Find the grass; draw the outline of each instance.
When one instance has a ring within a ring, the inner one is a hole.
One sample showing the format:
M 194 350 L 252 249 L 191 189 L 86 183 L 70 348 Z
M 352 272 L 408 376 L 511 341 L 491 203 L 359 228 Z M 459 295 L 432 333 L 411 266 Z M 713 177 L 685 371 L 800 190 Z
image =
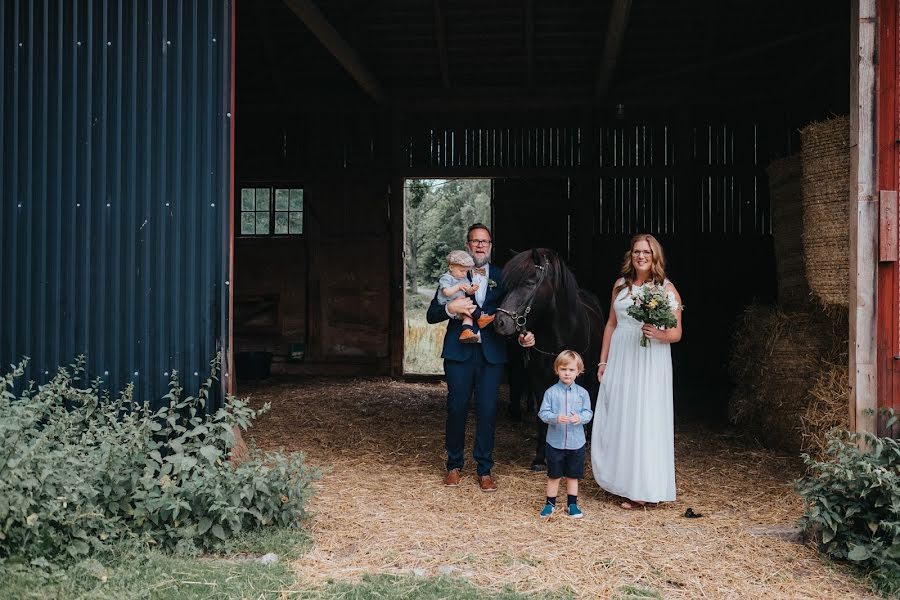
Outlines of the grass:
M 310 546 L 310 540 L 303 531 L 292 529 L 271 529 L 246 534 L 235 540 L 232 555 L 205 557 L 171 555 L 155 550 L 124 547 L 99 559 L 89 559 L 68 567 L 52 569 L 33 565 L 0 565 L 0 600 L 128 600 L 132 599 L 163 600 L 229 600 L 234 599 L 261 600 L 286 598 L 350 600 L 375 598 L 387 600 L 396 599 L 525 600 L 543 598 L 561 599 L 570 597 L 563 593 L 547 596 L 525 596 L 509 590 L 498 593 L 486 592 L 461 578 L 378 575 L 366 575 L 358 582 L 331 582 L 322 587 L 299 587 L 289 561 L 302 555 Z M 277 564 L 260 565 L 254 558 L 269 552 L 279 555 Z
M 12 600 L 39 599 L 77 599 L 116 600 L 125 599 L 182 600 L 209 599 L 278 598 L 281 591 L 294 584 L 294 576 L 289 566 L 281 562 L 266 567 L 251 560 L 234 561 L 172 556 L 153 550 L 116 556 L 105 565 L 96 560 L 84 561 L 66 569 L 50 572 L 34 567 L 20 568 L 0 567 L 0 578 L 5 582 L 0 591 L 0 598 Z
M 443 361 L 440 356 L 442 351 L 443 340 L 446 329 L 446 324 L 428 325 L 423 315 L 407 313 L 405 332 L 405 345 L 404 372 L 416 374 L 443 374 Z
M 532 600 L 540 598 L 564 599 L 573 597 L 562 592 L 547 596 L 522 595 L 512 590 L 506 590 L 496 593 L 481 590 L 465 580 L 451 577 L 423 578 L 408 576 L 376 575 L 365 575 L 358 583 L 336 582 L 319 588 L 292 593 L 290 598 L 326 600 L 365 600 L 369 599 L 390 600 L 410 599 L 423 600 L 445 600 L 449 598 L 456 600 Z
M 615 600 L 645 600 L 649 599 L 654 600 L 662 600 L 662 596 L 659 591 L 634 585 L 628 585 L 618 588 L 614 597 Z

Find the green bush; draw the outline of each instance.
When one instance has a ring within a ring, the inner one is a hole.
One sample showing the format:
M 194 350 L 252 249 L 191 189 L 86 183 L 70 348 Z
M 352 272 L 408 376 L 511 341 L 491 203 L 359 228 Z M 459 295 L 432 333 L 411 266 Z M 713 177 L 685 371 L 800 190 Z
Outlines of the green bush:
M 820 463 L 804 455 L 809 471 L 798 483 L 798 490 L 806 502 L 806 510 L 801 520 L 802 527 L 817 532 L 821 551 L 832 558 L 851 561 L 869 573 L 875 588 L 883 593 L 900 594 L 900 444 L 897 440 L 877 437 L 870 434 L 853 434 L 842 432 L 832 434 L 827 448 L 828 460 Z
M 234 466 L 228 459 L 236 426 L 245 429 L 264 409 L 256 412 L 238 398 L 228 398 L 224 407 L 208 415 L 205 407 L 220 364 L 218 357 L 211 363 L 212 373 L 195 396 L 184 396 L 176 374 L 172 375 L 166 406 L 153 412 L 147 403 L 134 402 L 130 386 L 116 400 L 101 392 L 99 380 L 86 387 L 80 386 L 84 360 L 58 372 L 51 381 L 36 388 L 30 383 L 19 396 L 12 390 L 27 366 L 27 359 L 0 380 L 0 561 L 42 564 L 82 558 L 118 540 L 134 540 L 164 549 L 192 552 L 223 548 L 235 534 L 269 525 L 292 526 L 303 520 L 315 473 L 304 465 L 302 454 L 264 453 L 252 447 L 246 459 Z

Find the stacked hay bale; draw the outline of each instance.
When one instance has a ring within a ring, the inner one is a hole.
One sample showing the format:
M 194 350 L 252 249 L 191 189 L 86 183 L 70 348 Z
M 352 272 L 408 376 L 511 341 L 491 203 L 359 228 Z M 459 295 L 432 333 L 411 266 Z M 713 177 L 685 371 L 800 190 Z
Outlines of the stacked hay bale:
M 805 127 L 801 131 L 802 162 L 803 252 L 806 277 L 813 294 L 826 306 L 847 306 L 849 289 L 849 117 L 840 117 Z
M 769 166 L 770 190 L 773 208 L 779 306 L 748 306 L 736 331 L 730 367 L 736 386 L 730 406 L 731 419 L 768 446 L 822 456 L 828 430 L 848 425 L 849 378 L 847 374 L 849 261 L 848 250 L 849 214 L 849 121 L 844 117 L 808 126 L 801 131 L 802 155 L 777 161 Z
M 805 273 L 802 232 L 803 228 L 803 204 L 801 195 L 802 163 L 801 156 L 798 154 L 771 162 L 767 170 L 773 219 L 773 231 L 777 278 L 779 304 L 786 307 L 799 307 L 807 304 L 810 292 Z

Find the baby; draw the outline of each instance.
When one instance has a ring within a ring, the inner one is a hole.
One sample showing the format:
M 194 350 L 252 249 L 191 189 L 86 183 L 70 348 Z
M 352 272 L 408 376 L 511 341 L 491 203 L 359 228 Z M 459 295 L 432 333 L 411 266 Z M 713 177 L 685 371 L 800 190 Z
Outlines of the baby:
M 494 316 L 483 314 L 474 296 L 480 285 L 472 282 L 469 276 L 469 270 L 475 266 L 472 258 L 467 252 L 460 250 L 453 250 L 447 257 L 448 271 L 439 278 L 439 292 L 437 296 L 438 302 L 443 305 L 459 297 L 468 296 L 476 307 L 464 316 L 462 332 L 459 337 L 459 341 L 465 343 L 476 343 L 480 340 L 476 331 L 486 326 L 494 320 Z

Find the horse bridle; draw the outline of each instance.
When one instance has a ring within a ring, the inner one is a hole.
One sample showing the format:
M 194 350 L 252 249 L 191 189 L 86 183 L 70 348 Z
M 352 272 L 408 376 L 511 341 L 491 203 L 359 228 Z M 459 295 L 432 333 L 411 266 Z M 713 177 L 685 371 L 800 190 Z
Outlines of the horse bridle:
M 520 315 L 518 310 L 511 312 L 502 308 L 497 308 L 497 311 L 505 314 L 514 320 L 516 331 L 520 334 L 524 334 L 527 330 L 527 318 L 531 310 L 532 303 L 535 297 L 537 292 L 541 285 L 546 274 L 545 265 L 540 265 L 534 264 L 535 268 L 540 270 L 540 274 L 537 281 L 529 294 L 523 303 L 524 309 Z
M 511 312 L 505 309 L 497 307 L 497 311 L 505 314 L 514 320 L 516 331 L 523 336 L 527 331 L 527 318 L 531 310 L 533 301 L 545 277 L 548 264 L 543 265 L 534 264 L 535 268 L 540 270 L 540 274 L 532 290 L 523 303 L 524 309 L 520 315 L 518 310 Z M 556 357 L 558 353 L 550 352 L 540 349 L 535 345 L 526 349 L 525 360 L 527 365 L 528 359 L 528 350 L 532 349 L 543 355 Z M 587 340 L 588 347 L 590 346 L 590 329 Z M 587 346 L 582 353 L 582 356 L 587 352 Z M 590 319 L 587 323 L 590 324 Z

